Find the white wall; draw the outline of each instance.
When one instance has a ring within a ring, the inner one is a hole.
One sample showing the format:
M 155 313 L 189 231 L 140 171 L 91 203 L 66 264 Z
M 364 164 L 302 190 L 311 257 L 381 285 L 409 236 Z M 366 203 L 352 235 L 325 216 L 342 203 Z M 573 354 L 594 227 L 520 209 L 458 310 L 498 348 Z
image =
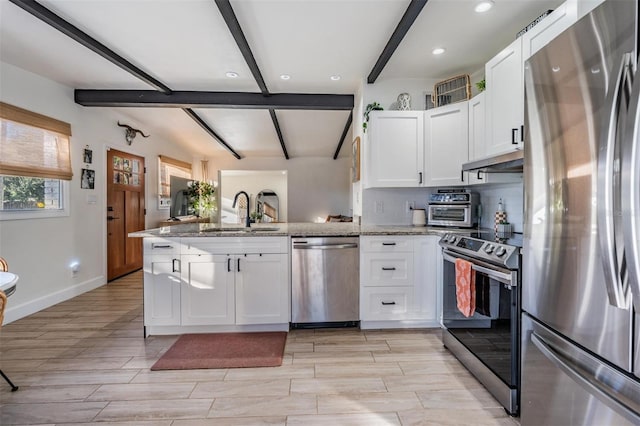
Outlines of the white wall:
M 263 190 L 271 190 L 278 195 L 278 220 L 281 222 L 287 222 L 288 218 L 287 214 L 288 208 L 288 178 L 286 170 L 265 171 L 230 171 L 228 170 L 221 173 L 222 177 L 219 183 L 222 197 L 233 200 L 236 193 L 243 191 L 247 192 L 251 198 L 251 207 L 250 212 L 256 211 L 256 198 L 259 192 Z
M 470 189 L 480 194 L 480 202 L 482 206 L 482 211 L 481 226 L 487 228 L 493 228 L 495 221 L 495 213 L 498 208 L 498 203 L 502 198 L 504 210 L 507 214 L 507 221 L 512 224 L 514 232 L 523 232 L 524 209 L 524 191 L 522 183 L 477 185 Z
M 334 160 L 330 157 L 316 157 L 294 158 L 287 160 L 282 157 L 272 158 L 259 157 L 245 158 L 238 160 L 228 155 L 223 157 L 209 158 L 210 176 L 216 176 L 218 170 L 286 170 L 288 174 L 288 207 L 287 216 L 289 222 L 314 222 L 319 217 L 325 218 L 329 215 L 351 215 L 350 202 L 350 170 L 351 160 L 348 156 Z
M 426 95 L 433 93 L 434 85 L 440 80 L 424 78 L 426 79 L 379 79 L 375 84 L 364 84 L 362 93 L 363 95 L 363 102 L 365 106 L 370 103 L 377 102 L 386 110 L 393 109 L 397 109 L 396 103 L 398 95 L 402 93 L 408 93 L 411 97 L 411 110 L 425 110 L 426 105 L 425 102 Z
M 158 180 L 157 157 L 161 153 L 191 163 L 191 155 L 170 141 L 160 139 L 152 134 L 148 139 L 138 138 L 128 147 L 124 138 L 124 129 L 117 126 L 118 120 L 145 130 L 144 124 L 131 121 L 123 111 L 82 107 L 74 103 L 72 89 L 5 63 L 0 63 L 0 99 L 4 102 L 70 123 L 72 128 L 71 153 L 74 176 L 69 184 L 70 198 L 70 215 L 66 217 L 42 219 L 0 221 L 0 255 L 8 261 L 10 269 L 21 277 L 16 293 L 11 297 L 5 321 L 10 322 L 104 284 L 106 280 L 106 207 L 105 167 L 107 146 L 143 156 L 147 167 L 146 186 L 147 227 L 155 226 L 158 221 L 168 217 L 168 210 L 158 211 L 157 206 Z M 85 145 L 93 150 L 93 162 L 89 168 L 96 170 L 95 190 L 80 189 L 81 168 L 85 167 L 82 156 Z M 68 265 L 74 260 L 80 263 L 79 273 L 73 278 Z M 96 204 L 88 203 L 88 195 L 96 196 Z

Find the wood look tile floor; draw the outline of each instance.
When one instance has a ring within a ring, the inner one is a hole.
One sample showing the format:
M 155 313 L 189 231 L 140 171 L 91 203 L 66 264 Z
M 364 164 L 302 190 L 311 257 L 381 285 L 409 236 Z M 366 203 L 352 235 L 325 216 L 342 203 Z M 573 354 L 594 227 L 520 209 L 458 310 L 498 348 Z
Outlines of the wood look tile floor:
M 150 367 L 176 340 L 177 336 L 154 336 L 143 339 L 142 294 L 142 273 L 138 272 L 0 328 L 0 366 L 21 389 L 13 393 L 4 381 L 0 381 L 0 425 L 40 425 L 91 424 L 199 426 L 204 425 L 503 425 L 513 426 L 518 424 L 442 345 L 439 330 L 386 330 L 362 331 L 353 329 L 293 330 L 288 335 L 284 361 L 282 367 L 180 371 L 150 371 Z

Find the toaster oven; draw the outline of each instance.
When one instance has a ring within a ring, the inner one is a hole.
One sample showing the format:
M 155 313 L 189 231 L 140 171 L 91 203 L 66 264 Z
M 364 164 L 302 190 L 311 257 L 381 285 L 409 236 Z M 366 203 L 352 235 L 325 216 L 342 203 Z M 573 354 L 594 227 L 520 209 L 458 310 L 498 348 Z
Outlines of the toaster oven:
M 427 217 L 428 225 L 436 226 L 470 228 L 477 225 L 477 212 L 479 201 L 478 194 L 462 189 L 441 189 L 430 195 L 427 211 Z

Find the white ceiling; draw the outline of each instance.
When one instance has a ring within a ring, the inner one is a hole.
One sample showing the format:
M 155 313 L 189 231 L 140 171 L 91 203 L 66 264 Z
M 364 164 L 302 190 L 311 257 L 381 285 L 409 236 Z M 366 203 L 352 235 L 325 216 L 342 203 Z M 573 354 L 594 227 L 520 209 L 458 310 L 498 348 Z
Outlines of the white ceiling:
M 368 75 L 409 4 L 409 0 L 231 0 L 233 8 L 270 92 L 352 94 Z M 41 4 L 84 31 L 174 90 L 239 91 L 260 92 L 214 0 L 40 0 Z M 544 11 L 558 6 L 562 0 L 495 0 L 495 7 L 486 14 L 477 14 L 472 10 L 477 0 L 429 0 L 378 79 L 405 78 L 443 79 L 462 73 L 473 73 L 481 69 L 486 61 L 514 39 L 516 33 Z M 151 89 L 149 86 L 6 0 L 0 0 L 0 60 L 17 66 L 74 88 L 91 89 Z M 268 110 L 196 109 L 197 113 L 242 156 L 283 156 Z M 290 157 L 311 156 L 332 157 L 349 115 L 349 111 L 303 111 L 281 110 L 277 115 Z M 119 112 L 137 122 L 145 132 L 159 134 L 202 156 L 230 155 L 181 110 L 162 108 L 118 108 Z M 435 58 L 430 52 L 436 45 L 448 49 L 444 55 Z M 240 76 L 234 80 L 224 76 L 227 71 L 236 71 Z M 341 81 L 330 81 L 330 75 L 341 75 Z M 278 78 L 282 74 L 292 75 L 288 82 Z M 341 156 L 350 156 L 350 150 L 342 149 Z

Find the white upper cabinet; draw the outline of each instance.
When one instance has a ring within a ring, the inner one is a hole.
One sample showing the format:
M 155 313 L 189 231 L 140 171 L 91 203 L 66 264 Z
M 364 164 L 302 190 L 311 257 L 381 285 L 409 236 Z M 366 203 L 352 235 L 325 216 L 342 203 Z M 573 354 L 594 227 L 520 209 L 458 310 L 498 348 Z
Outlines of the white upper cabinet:
M 464 101 L 440 107 L 426 111 L 424 120 L 425 134 L 425 154 L 424 158 L 425 186 L 437 186 L 466 185 L 465 176 L 462 172 L 462 164 L 469 160 L 469 133 L 468 102 Z
M 486 138 L 485 129 L 485 91 L 473 97 L 468 103 L 469 117 L 469 161 L 472 161 L 486 157 L 486 149 L 485 142 Z
M 524 61 L 577 21 L 577 0 L 568 0 L 493 58 L 485 65 L 486 91 L 485 97 L 486 105 L 485 156 L 489 156 L 509 152 L 515 149 L 521 149 L 524 142 Z
M 577 21 L 578 11 L 578 0 L 568 0 L 562 4 L 530 30 L 522 35 L 522 43 L 523 61 L 525 61 L 565 30 Z
M 371 113 L 366 135 L 367 139 L 364 148 L 364 168 L 366 187 L 416 187 L 421 186 L 423 179 L 423 111 L 376 111 Z
M 578 2 L 578 13 L 577 17 L 579 19 L 591 11 L 606 0 L 573 0 Z
M 485 152 L 486 156 L 508 152 L 522 147 L 524 119 L 524 92 L 522 50 L 521 38 L 519 38 L 504 49 L 486 64 L 485 69 L 486 89 L 485 93 L 486 109 L 486 127 Z

